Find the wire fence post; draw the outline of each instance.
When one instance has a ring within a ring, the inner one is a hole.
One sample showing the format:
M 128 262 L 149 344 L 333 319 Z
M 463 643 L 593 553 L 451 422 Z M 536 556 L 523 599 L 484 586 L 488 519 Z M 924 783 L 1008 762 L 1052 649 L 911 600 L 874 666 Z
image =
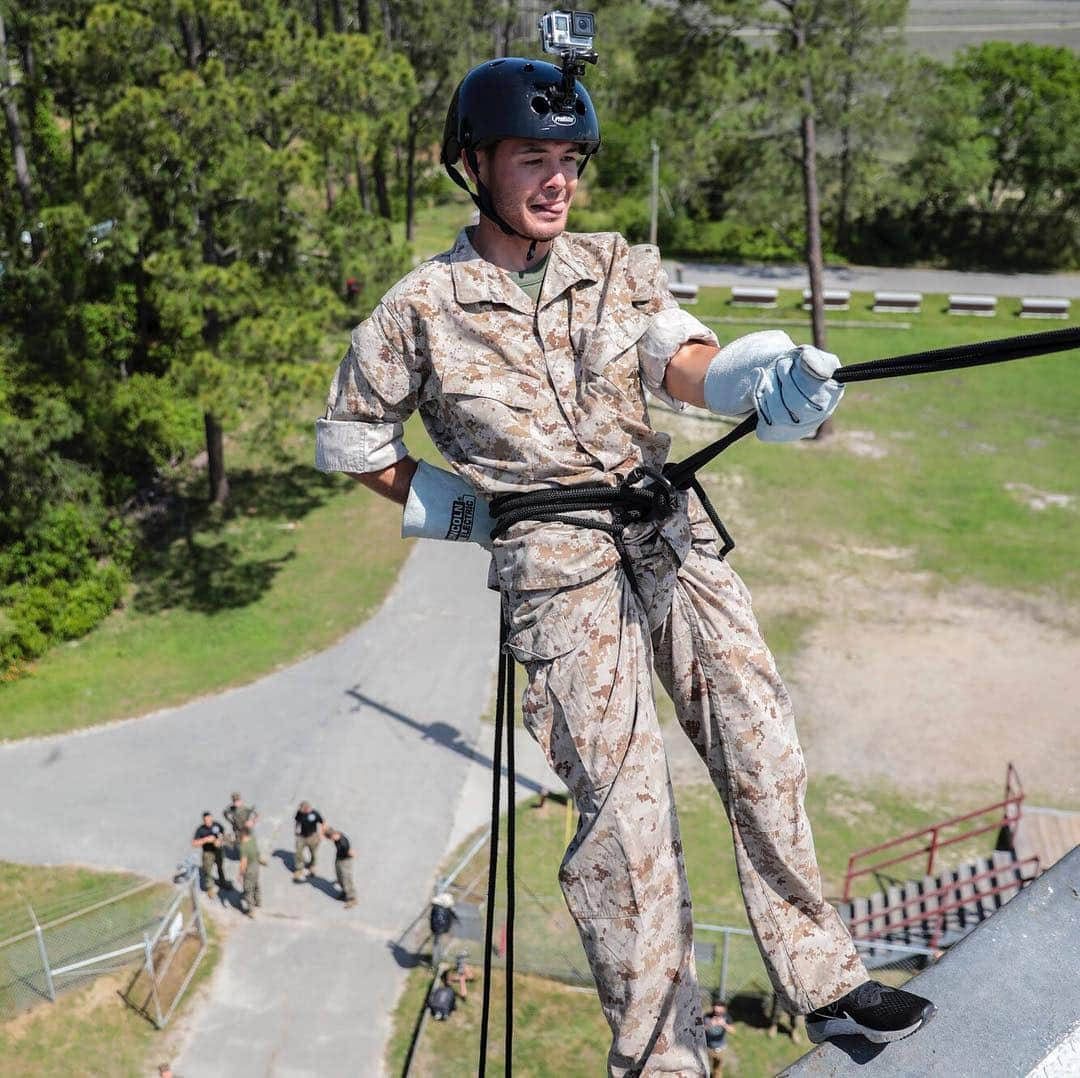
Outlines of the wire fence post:
M 32 906 L 28 901 L 27 906 L 34 923 L 35 932 L 42 964 L 48 996 L 51 1002 L 55 1002 L 55 988 L 42 930 Z
M 722 941 L 722 950 L 720 980 L 719 990 L 721 999 L 725 1004 L 727 1001 L 727 981 L 730 933 L 724 930 Z

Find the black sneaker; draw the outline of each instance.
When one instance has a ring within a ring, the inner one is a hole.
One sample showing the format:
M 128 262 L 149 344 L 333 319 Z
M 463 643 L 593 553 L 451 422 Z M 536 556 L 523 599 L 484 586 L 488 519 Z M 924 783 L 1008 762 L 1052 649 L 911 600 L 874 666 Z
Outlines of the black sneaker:
M 806 1015 L 807 1034 L 812 1042 L 820 1043 L 830 1037 L 840 1035 L 861 1035 L 873 1043 L 883 1044 L 903 1039 L 913 1034 L 933 1016 L 936 1010 L 934 1004 L 923 997 L 870 980 L 860 985 L 836 1001 Z

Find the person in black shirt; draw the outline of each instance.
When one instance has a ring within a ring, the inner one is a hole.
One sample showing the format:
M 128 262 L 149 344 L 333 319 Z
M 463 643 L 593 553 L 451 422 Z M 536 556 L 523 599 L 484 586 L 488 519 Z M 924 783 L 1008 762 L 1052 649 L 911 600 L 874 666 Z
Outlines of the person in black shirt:
M 223 864 L 224 829 L 221 824 L 214 820 L 212 813 L 203 812 L 203 824 L 196 829 L 191 845 L 201 849 L 201 887 L 212 898 L 216 896 L 217 890 L 213 883 L 212 872 L 216 865 L 218 882 L 222 888 L 230 889 L 231 885 L 225 876 Z
M 348 838 L 340 830 L 327 826 L 326 833 L 334 844 L 336 851 L 336 858 L 335 867 L 337 884 L 341 891 L 346 908 L 353 908 L 356 904 L 356 899 L 352 873 L 352 860 L 356 856 Z
M 428 1006 L 433 1019 L 441 1021 L 449 1017 L 456 1007 L 456 995 L 449 982 L 449 971 L 443 971 L 440 984 L 433 989 L 428 1000 Z
M 294 818 L 295 822 L 295 855 L 293 879 L 297 882 L 313 875 L 315 866 L 317 850 L 321 837 L 321 826 L 324 822 L 323 817 L 308 801 L 302 801 Z

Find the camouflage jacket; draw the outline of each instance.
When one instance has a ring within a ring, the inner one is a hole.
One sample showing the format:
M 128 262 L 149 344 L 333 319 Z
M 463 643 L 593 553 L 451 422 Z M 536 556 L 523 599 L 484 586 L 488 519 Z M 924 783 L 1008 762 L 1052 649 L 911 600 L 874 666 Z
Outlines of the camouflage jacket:
M 662 386 L 666 366 L 638 347 L 661 312 L 677 309 L 655 246 L 631 246 L 618 233 L 564 234 L 554 240 L 538 303 L 534 304 L 506 273 L 481 257 L 463 230 L 452 249 L 421 264 L 387 293 L 368 319 L 353 331 L 350 345 L 331 386 L 324 418 L 317 422 L 317 467 L 361 473 L 387 468 L 405 455 L 401 425 L 416 409 L 447 463 L 484 495 L 601 480 L 613 483 L 640 463 L 658 469 L 666 459 L 671 439 L 651 428 L 644 388 L 670 401 Z M 605 534 L 564 524 L 527 522 L 516 526 L 494 545 L 494 584 L 520 589 L 558 587 L 593 578 L 619 561 L 614 545 Z M 665 535 L 682 556 L 690 542 L 689 525 L 684 512 L 664 525 Z

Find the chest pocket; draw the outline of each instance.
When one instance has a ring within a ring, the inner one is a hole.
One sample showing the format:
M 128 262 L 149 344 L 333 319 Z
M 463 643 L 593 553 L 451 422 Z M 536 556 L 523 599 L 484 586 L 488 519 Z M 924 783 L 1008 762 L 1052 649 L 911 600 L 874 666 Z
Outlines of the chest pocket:
M 472 362 L 465 366 L 445 371 L 441 378 L 441 394 L 451 422 L 464 430 L 474 444 L 473 448 L 485 450 L 511 439 L 532 437 L 532 413 L 540 406 L 542 389 L 540 380 L 499 367 Z

